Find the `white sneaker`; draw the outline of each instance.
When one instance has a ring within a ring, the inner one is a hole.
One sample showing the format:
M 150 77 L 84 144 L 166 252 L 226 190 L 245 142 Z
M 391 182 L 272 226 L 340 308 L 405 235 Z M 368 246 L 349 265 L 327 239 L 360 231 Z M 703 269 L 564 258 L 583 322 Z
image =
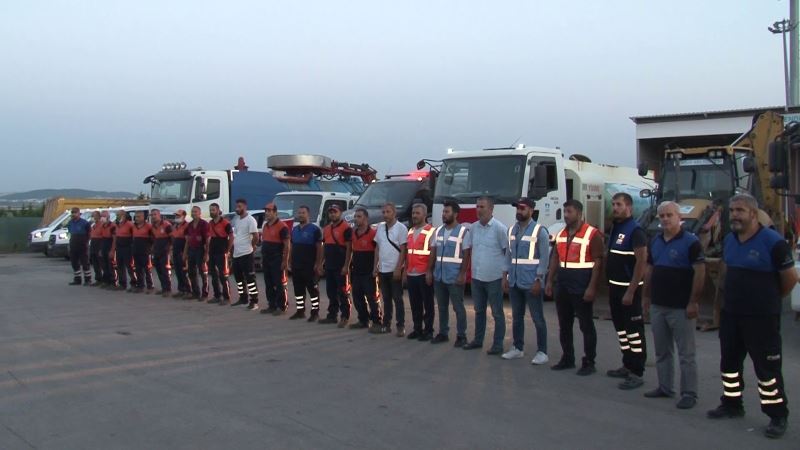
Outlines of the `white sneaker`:
M 524 352 L 520 350 L 515 347 L 512 348 L 512 349 L 502 355 L 502 358 L 508 360 L 519 359 L 523 357 L 524 357 Z
M 537 352 L 533 359 L 532 358 L 531 364 L 536 365 L 541 365 L 545 364 L 549 362 L 549 358 L 548 355 L 542 352 Z

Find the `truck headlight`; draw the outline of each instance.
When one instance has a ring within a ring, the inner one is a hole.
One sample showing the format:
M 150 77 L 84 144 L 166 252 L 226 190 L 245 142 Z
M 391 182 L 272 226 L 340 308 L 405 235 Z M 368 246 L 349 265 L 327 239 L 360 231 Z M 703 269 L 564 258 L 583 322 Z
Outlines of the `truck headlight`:
M 59 233 L 57 237 L 60 240 L 66 240 L 69 234 L 61 232 L 63 233 Z
M 42 237 L 43 235 L 43 233 L 39 231 L 38 231 L 33 234 L 33 238 L 38 239 Z

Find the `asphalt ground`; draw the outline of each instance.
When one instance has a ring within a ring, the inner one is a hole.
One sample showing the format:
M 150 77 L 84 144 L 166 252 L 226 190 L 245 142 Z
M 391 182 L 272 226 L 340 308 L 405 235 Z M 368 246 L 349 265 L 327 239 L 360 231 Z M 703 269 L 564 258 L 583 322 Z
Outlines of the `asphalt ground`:
M 708 421 L 704 413 L 717 405 L 721 389 L 718 372 L 719 344 L 715 333 L 697 333 L 700 398 L 695 410 L 676 410 L 674 400 L 646 400 L 641 394 L 657 385 L 650 344 L 645 388 L 630 392 L 621 391 L 604 372 L 621 364 L 612 322 L 598 320 L 598 373 L 586 378 L 529 364 L 536 338 L 531 320 L 526 320 L 526 359 L 509 361 L 477 351 L 454 349 L 451 343 L 438 345 L 296 321 L 253 313 L 248 310 L 81 287 L 70 287 L 71 269 L 61 260 L 26 254 L 0 257 L 0 449 L 108 449 L 393 448 L 546 449 L 635 448 L 639 449 L 800 448 L 800 423 L 790 415 L 790 428 L 783 440 L 769 441 L 761 435 L 768 418 L 759 411 L 755 376 L 749 361 L 746 366 L 745 419 Z M 800 391 L 800 324 L 788 313 L 784 315 L 784 374 L 791 410 Z M 561 356 L 554 304 L 545 304 L 551 363 Z M 507 304 L 506 349 L 511 345 L 511 314 Z M 490 317 L 485 343 L 491 342 L 492 322 Z M 470 310 L 468 334 L 472 334 L 473 316 Z M 576 324 L 576 347 L 581 348 Z

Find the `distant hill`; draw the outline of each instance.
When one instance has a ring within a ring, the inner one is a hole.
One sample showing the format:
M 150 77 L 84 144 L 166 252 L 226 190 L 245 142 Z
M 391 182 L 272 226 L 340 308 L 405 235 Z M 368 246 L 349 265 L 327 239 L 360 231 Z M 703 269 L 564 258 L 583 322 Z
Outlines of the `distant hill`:
M 101 191 L 81 189 L 40 189 L 34 190 L 0 195 L 0 200 L 5 201 L 43 201 L 49 198 L 54 197 L 83 198 L 113 198 L 117 199 L 136 198 L 138 194 L 121 191 Z

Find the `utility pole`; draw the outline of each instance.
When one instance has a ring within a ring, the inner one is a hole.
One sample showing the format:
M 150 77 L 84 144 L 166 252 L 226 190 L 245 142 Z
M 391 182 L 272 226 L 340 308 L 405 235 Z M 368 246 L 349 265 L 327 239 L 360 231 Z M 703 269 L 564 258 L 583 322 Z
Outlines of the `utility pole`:
M 790 6 L 790 21 L 791 27 L 789 35 L 789 89 L 790 93 L 789 100 L 789 106 L 796 106 L 800 105 L 800 75 L 798 72 L 798 59 L 800 56 L 798 53 L 798 17 L 800 6 L 800 0 L 789 0 Z
M 774 22 L 772 26 L 767 29 L 774 34 L 782 34 L 784 67 L 785 101 L 784 109 L 787 113 L 789 106 L 793 106 L 791 95 L 790 78 L 787 45 L 787 35 L 794 27 L 788 18 L 783 20 Z

